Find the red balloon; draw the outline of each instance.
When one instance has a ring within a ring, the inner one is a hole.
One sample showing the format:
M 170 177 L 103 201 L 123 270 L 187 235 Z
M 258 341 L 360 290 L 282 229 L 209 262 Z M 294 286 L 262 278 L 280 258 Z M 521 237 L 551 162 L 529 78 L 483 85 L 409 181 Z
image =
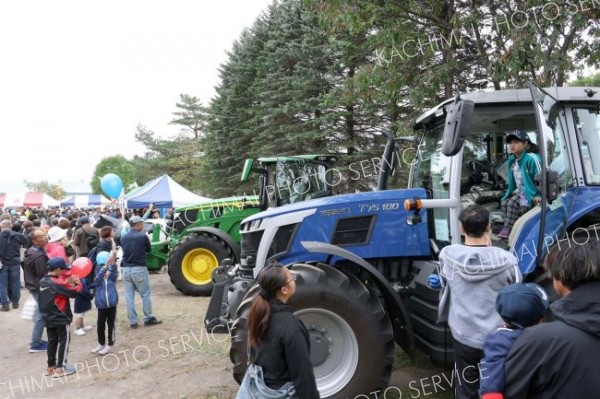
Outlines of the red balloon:
M 85 257 L 81 257 L 72 262 L 71 269 L 71 273 L 76 275 L 80 278 L 84 278 L 91 272 L 92 268 L 92 262 L 89 258 Z

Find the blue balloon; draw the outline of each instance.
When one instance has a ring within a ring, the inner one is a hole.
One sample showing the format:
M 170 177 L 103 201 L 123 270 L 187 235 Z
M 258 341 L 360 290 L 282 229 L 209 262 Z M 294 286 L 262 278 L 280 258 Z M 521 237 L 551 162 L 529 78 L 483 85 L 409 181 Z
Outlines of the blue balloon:
M 101 187 L 104 192 L 112 198 L 118 198 L 123 188 L 123 184 L 121 178 L 115 174 L 110 173 L 105 175 L 101 179 Z
M 96 263 L 99 265 L 105 265 L 110 257 L 110 253 L 106 251 L 102 251 L 96 255 Z

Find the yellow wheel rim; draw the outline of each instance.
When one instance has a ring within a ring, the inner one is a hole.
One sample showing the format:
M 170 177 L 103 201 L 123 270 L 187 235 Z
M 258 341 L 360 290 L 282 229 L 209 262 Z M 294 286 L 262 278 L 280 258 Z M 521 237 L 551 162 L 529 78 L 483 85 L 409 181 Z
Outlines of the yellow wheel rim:
M 213 252 L 204 248 L 197 248 L 188 252 L 184 257 L 182 263 L 182 271 L 184 276 L 187 281 L 195 285 L 205 285 L 211 283 L 211 279 L 212 271 L 217 267 L 219 263 L 217 258 Z

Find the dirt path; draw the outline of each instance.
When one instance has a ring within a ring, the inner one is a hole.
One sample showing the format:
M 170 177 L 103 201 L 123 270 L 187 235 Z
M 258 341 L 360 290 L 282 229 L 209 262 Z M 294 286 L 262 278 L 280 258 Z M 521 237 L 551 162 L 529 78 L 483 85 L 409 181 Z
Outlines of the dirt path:
M 62 379 L 51 379 L 42 375 L 46 362 L 46 353 L 27 353 L 32 326 L 31 322 L 20 320 L 20 309 L 0 314 L 0 398 L 104 398 L 221 399 L 234 398 L 237 391 L 237 384 L 232 377 L 228 352 L 229 340 L 227 335 L 212 335 L 205 332 L 202 324 L 209 298 L 195 298 L 183 296 L 172 286 L 166 273 L 151 275 L 154 313 L 164 321 L 163 325 L 133 330 L 129 329 L 124 303 L 124 296 L 121 281 L 119 285 L 120 300 L 117 316 L 117 337 L 114 354 L 103 357 L 90 353 L 97 343 L 95 328 L 83 336 L 72 335 L 69 357 L 69 363 L 78 369 L 78 373 Z M 419 379 L 439 373 L 424 361 L 408 367 L 402 365 L 394 372 L 390 384 L 403 392 L 402 398 L 418 397 L 416 391 L 408 389 L 408 384 L 413 380 L 413 386 L 419 386 Z M 86 324 L 96 326 L 96 312 L 93 308 L 86 318 Z M 141 314 L 141 301 L 138 295 L 136 301 L 138 310 Z M 28 295 L 26 291 L 22 294 L 21 304 L 25 303 Z M 428 399 L 445 396 L 427 395 Z

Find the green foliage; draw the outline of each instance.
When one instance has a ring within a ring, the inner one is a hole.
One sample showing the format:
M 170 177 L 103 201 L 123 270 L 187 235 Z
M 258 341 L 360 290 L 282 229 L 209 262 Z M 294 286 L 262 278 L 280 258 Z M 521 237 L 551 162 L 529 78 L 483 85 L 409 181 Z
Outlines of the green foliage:
M 589 76 L 581 77 L 573 81 L 569 82 L 569 86 L 581 86 L 600 87 L 600 73 L 596 73 L 596 74 Z
M 180 102 L 176 103 L 176 107 L 180 110 L 173 113 L 175 117 L 170 123 L 170 124 L 183 126 L 182 133 L 192 133 L 193 140 L 198 140 L 203 133 L 207 117 L 207 110 L 198 98 L 185 94 L 180 94 Z
M 341 193 L 374 188 L 376 171 L 359 179 L 348 179 L 348 168 L 380 157 L 384 144 L 379 129 L 389 126 L 397 136 L 412 135 L 411 121 L 423 111 L 458 92 L 525 86 L 529 79 L 543 85 L 564 85 L 566 76 L 600 64 L 600 7 L 584 2 L 550 3 L 544 0 L 476 0 L 470 1 L 430 0 L 383 1 L 377 0 L 284 0 L 272 4 L 234 44 L 228 59 L 219 69 L 220 82 L 208 107 L 204 107 L 198 98 L 185 94 L 180 95 L 171 123 L 183 127 L 180 136 L 163 140 L 142 125 L 137 127 L 136 140 L 148 148 L 146 153 L 133 159 L 136 181 L 140 184 L 165 173 L 193 191 L 214 197 L 253 192 L 257 181 L 239 182 L 244 159 L 249 157 L 322 153 L 341 154 L 339 167 L 343 181 L 335 186 Z M 408 165 L 402 165 L 390 185 L 404 188 L 408 175 Z M 598 86 L 598 75 L 589 82 Z
M 161 139 L 152 131 L 140 124 L 136 127 L 135 140 L 146 147 L 147 151 L 143 156 L 135 155 L 131 161 L 135 169 L 136 182 L 143 184 L 163 174 L 167 174 L 191 191 L 202 193 L 206 187 L 201 178 L 202 148 L 200 140 L 204 135 L 205 126 L 207 122 L 207 111 L 198 98 L 187 94 L 180 94 L 180 100 L 176 105 L 177 111 L 173 112 L 174 117 L 170 124 L 182 126 L 181 133 L 172 139 Z
M 135 182 L 135 170 L 131 162 L 121 155 L 115 155 L 109 157 L 103 158 L 98 164 L 95 169 L 90 183 L 94 194 L 101 194 L 106 195 L 101 188 L 101 178 L 108 173 L 113 173 L 120 177 L 123 183 L 123 187 L 127 189 L 129 187 Z
M 65 193 L 63 188 L 58 184 L 53 184 L 46 181 L 32 182 L 25 180 L 24 183 L 27 189 L 33 192 L 42 192 L 47 194 L 57 200 L 61 200 L 65 197 Z
M 131 162 L 134 168 L 136 181 L 141 185 L 156 177 L 166 174 L 191 191 L 201 192 L 200 167 L 201 162 L 200 149 L 200 143 L 194 138 L 190 138 L 182 134 L 172 139 L 163 139 L 155 137 L 155 133 L 139 124 L 135 135 L 136 141 L 144 145 L 148 151 L 142 156 L 134 156 Z

